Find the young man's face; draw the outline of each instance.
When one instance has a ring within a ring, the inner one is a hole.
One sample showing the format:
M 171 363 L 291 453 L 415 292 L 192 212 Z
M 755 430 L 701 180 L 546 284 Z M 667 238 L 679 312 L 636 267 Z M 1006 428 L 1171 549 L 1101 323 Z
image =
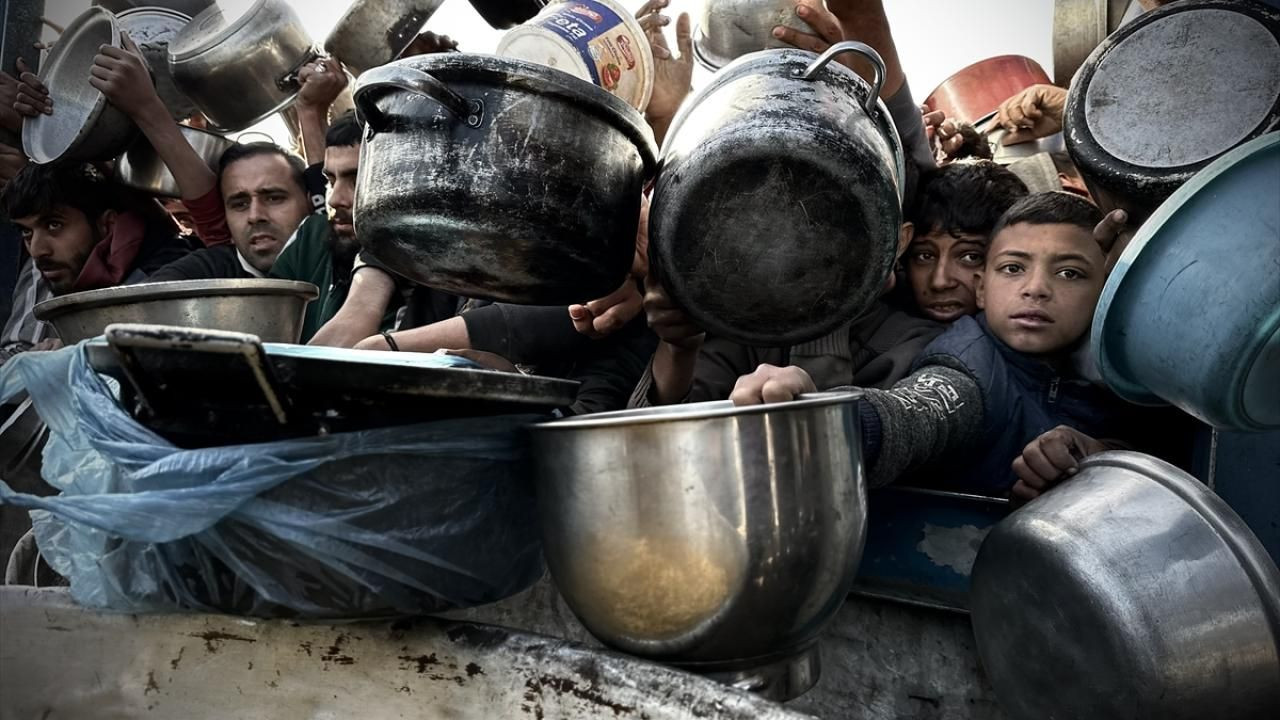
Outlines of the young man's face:
M 292 168 L 285 158 L 275 154 L 262 154 L 237 160 L 226 167 L 220 181 L 228 225 L 238 251 L 254 268 L 264 273 L 268 272 L 288 239 L 311 211 L 311 205 L 304 191 L 293 178 Z
M 980 235 L 965 233 L 952 234 L 942 229 L 914 237 L 907 251 L 905 261 L 907 276 L 915 302 L 925 316 L 940 322 L 950 322 L 977 311 L 976 287 L 983 270 L 986 253 L 986 238 Z
M 360 147 L 357 145 L 345 147 L 329 147 L 325 149 L 324 171 L 329 187 L 328 202 L 333 230 L 340 244 L 347 248 L 353 248 L 356 244 L 355 230 L 353 224 L 353 212 Z
M 1105 280 L 1105 257 L 1089 230 L 1066 224 L 1037 225 L 1020 223 L 1003 228 L 990 242 L 986 267 L 978 292 L 979 307 L 985 309 L 989 325 L 997 337 L 1016 350 L 1037 356 L 1066 350 L 1087 332 Z
M 15 218 L 14 222 L 20 227 L 26 249 L 43 278 L 56 296 L 71 292 L 100 236 L 83 212 L 65 204 L 55 204 L 45 215 Z

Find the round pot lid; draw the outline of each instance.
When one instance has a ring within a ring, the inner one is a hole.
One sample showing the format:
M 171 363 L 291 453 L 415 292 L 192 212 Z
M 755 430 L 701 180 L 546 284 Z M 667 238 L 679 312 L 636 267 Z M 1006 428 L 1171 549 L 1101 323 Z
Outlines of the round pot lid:
M 238 0 L 234 2 L 215 3 L 195 16 L 169 43 L 170 62 L 180 62 L 188 60 L 224 42 L 257 15 L 268 0 Z
M 1097 365 L 1107 385 L 1122 398 L 1138 404 L 1166 404 L 1141 381 L 1143 357 L 1132 357 L 1124 350 L 1125 338 L 1133 323 L 1152 321 L 1151 303 L 1158 302 L 1144 281 L 1171 252 L 1170 248 L 1186 248 L 1210 262 L 1224 250 L 1215 238 L 1257 243 L 1260 251 L 1274 250 L 1276 227 L 1280 227 L 1280 215 L 1276 201 L 1276 169 L 1280 164 L 1280 133 L 1271 133 L 1255 139 L 1223 155 L 1174 192 L 1142 226 L 1109 275 L 1095 311 L 1091 336 Z M 1263 287 L 1248 282 L 1216 289 L 1225 296 L 1203 307 L 1207 314 L 1224 307 L 1231 315 L 1213 327 L 1221 329 L 1222 337 L 1201 337 L 1202 345 L 1187 351 L 1202 354 L 1230 344 L 1229 368 L 1219 379 L 1227 418 L 1217 418 L 1238 427 L 1272 427 L 1280 423 L 1280 393 L 1274 392 L 1280 371 L 1280 305 L 1261 310 L 1257 317 L 1241 319 L 1240 308 L 1247 304 L 1231 298 L 1230 292 L 1245 293 L 1267 305 Z M 1257 280 L 1275 283 L 1274 269 L 1266 270 L 1266 257 L 1252 254 L 1263 269 Z M 1227 332 L 1243 332 L 1244 341 Z M 1188 338 L 1169 340 L 1183 346 Z M 1242 201 L 1245 207 L 1231 207 L 1231 203 Z M 1199 415 L 1195 408 L 1183 408 Z
M 1266 131 L 1280 116 L 1280 13 L 1259 3 L 1238 3 L 1233 0 L 1198 0 L 1173 4 L 1147 14 L 1111 35 L 1089 58 L 1071 87 L 1066 110 L 1069 148 L 1077 164 L 1104 185 L 1126 195 L 1158 202 L 1203 165 L 1239 144 Z
M 92 7 L 72 22 L 64 31 L 41 67 L 39 76 L 49 90 L 55 111 L 49 115 L 42 114 L 23 120 L 22 139 L 25 155 L 38 164 L 50 163 L 67 155 L 90 134 L 108 104 L 105 96 L 88 82 L 94 59 L 102 45 L 121 46 L 121 33 L 114 14 L 100 8 Z
M 1073 478 L 1002 520 L 985 538 L 974 565 L 970 591 L 971 619 L 980 657 L 1002 708 L 1010 718 L 1134 718 L 1261 717 L 1245 710 L 1263 694 L 1275 698 L 1274 669 L 1265 658 L 1280 646 L 1280 572 L 1252 531 L 1225 502 L 1188 473 L 1152 457 L 1135 452 L 1106 452 L 1086 458 Z M 1212 666 L 1217 677 L 1211 682 L 1194 682 L 1177 668 Z M 1240 658 L 1261 652 L 1256 660 Z
M 192 20 L 190 16 L 177 11 L 159 7 L 141 7 L 118 13 L 117 20 L 124 33 L 137 45 L 153 76 L 157 93 L 175 120 L 183 120 L 192 116 L 198 109 L 177 87 L 169 70 L 168 61 L 169 42 Z

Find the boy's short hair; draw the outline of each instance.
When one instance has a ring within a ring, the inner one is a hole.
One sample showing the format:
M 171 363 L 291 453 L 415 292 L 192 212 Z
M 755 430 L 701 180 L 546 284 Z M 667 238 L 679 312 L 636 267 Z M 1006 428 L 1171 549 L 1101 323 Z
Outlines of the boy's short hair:
M 290 167 L 293 180 L 303 192 L 307 193 L 305 177 L 306 167 L 305 161 L 297 155 L 286 150 L 273 142 L 260 141 L 247 143 L 238 143 L 225 150 L 219 160 L 218 172 L 220 177 L 232 163 L 252 157 L 268 155 L 276 155 L 284 158 Z
M 1002 166 L 988 160 L 968 163 L 954 163 L 925 172 L 921 176 L 914 201 L 907 210 L 905 219 L 914 223 L 917 235 L 940 231 L 955 235 L 963 233 L 988 237 L 1002 214 L 1029 193 L 1028 188 L 1015 174 Z
M 325 140 L 325 147 L 353 147 L 361 144 L 363 137 L 364 128 L 354 110 L 349 110 L 338 117 L 333 121 L 326 133 Z
M 1085 199 L 1076 195 L 1060 191 L 1050 191 L 1030 195 L 1018 201 L 1001 216 L 991 232 L 992 239 L 1001 231 L 1010 226 L 1023 223 L 1035 225 L 1060 224 L 1074 225 L 1091 233 L 1103 218 L 1103 214 L 1097 206 Z
M 9 219 L 48 215 L 56 204 L 66 205 L 82 212 L 90 223 L 95 222 L 106 210 L 117 209 L 119 199 L 113 185 L 95 168 L 89 164 L 45 165 L 29 163 L 7 184 L 0 198 L 0 214 Z

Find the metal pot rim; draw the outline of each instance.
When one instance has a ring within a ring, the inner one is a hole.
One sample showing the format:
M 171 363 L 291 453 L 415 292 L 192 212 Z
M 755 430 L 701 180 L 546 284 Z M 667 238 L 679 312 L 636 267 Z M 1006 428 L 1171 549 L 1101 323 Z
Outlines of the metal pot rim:
M 744 406 L 736 406 L 728 400 L 667 405 L 616 411 L 568 418 L 532 425 L 534 431 L 546 431 L 599 429 L 678 422 L 712 420 L 762 415 L 854 403 L 863 398 L 863 392 L 857 388 L 846 391 L 835 391 L 803 394 L 797 399 L 789 402 Z
M 443 81 L 454 80 L 527 90 L 536 94 L 564 99 L 583 110 L 601 116 L 630 139 L 640 155 L 645 167 L 645 177 L 651 177 L 657 168 L 657 148 L 652 131 L 639 111 L 620 98 L 592 83 L 564 72 L 530 62 L 480 53 L 447 53 L 416 56 L 395 61 L 389 65 L 403 64 L 415 70 L 428 73 Z M 358 78 L 354 92 L 360 93 L 361 83 Z
M 92 22 L 106 21 L 110 28 L 110 44 L 115 47 L 121 47 L 123 43 L 121 28 L 114 14 L 98 6 L 92 6 L 74 20 L 63 32 L 59 42 L 55 44 L 39 74 L 41 81 L 47 85 L 51 75 L 57 71 L 77 39 L 76 35 Z M 22 131 L 22 143 L 24 152 L 37 164 L 47 164 L 71 154 L 89 136 L 108 106 L 107 97 L 98 91 L 93 106 L 85 116 L 79 131 L 58 157 L 36 156 L 32 151 L 34 137 L 42 131 L 52 116 L 42 115 L 24 120 Z
M 134 302 L 143 302 L 200 297 L 260 295 L 295 295 L 311 301 L 318 297 L 318 288 L 313 284 L 299 281 L 268 279 L 224 279 L 220 280 L 192 280 L 152 283 L 145 283 L 72 293 L 41 302 L 33 308 L 37 319 L 51 321 L 67 313 Z

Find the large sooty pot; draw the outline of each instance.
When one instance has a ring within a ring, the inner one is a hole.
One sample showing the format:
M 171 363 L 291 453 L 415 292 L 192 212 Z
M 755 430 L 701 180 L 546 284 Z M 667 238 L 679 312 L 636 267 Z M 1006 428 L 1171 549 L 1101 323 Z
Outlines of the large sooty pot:
M 713 334 L 749 345 L 788 345 L 815 339 L 851 320 L 879 295 L 893 265 L 901 221 L 900 184 L 903 177 L 903 154 L 894 125 L 878 96 L 885 69 L 876 51 L 860 43 L 846 42 L 836 45 L 821 57 L 801 50 L 768 50 L 742 57 L 719 72 L 710 84 L 685 104 L 668 133 L 650 217 L 650 257 L 671 296 L 697 324 Z M 877 70 L 876 81 L 870 84 L 832 58 L 850 50 L 865 56 Z
M 1073 81 L 1065 108 L 1064 124 L 1067 149 L 1092 189 L 1104 191 L 1117 205 L 1141 211 L 1153 209 L 1190 177 L 1227 151 L 1280 126 L 1280 11 L 1261 2 L 1229 0 L 1183 0 L 1147 13 L 1112 34 L 1091 54 Z
M 639 112 L 598 86 L 553 69 L 521 61 L 490 56 L 453 53 L 406 58 L 364 73 L 357 82 L 354 99 L 368 126 L 361 150 L 354 223 L 363 246 L 382 262 L 414 281 L 467 296 L 530 304 L 560 304 L 586 301 L 609 294 L 621 284 L 632 261 L 642 187 L 654 171 L 656 151 L 652 134 Z

